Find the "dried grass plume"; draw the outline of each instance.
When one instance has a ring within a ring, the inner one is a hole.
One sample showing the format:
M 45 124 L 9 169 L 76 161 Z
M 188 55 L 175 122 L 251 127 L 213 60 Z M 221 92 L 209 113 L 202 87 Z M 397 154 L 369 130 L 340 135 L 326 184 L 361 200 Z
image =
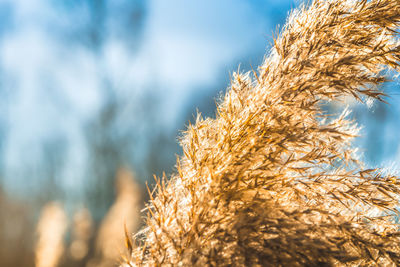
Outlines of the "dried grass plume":
M 140 221 L 140 212 L 142 205 L 141 189 L 134 176 L 131 171 L 121 168 L 116 175 L 116 188 L 117 194 L 116 199 L 101 224 L 99 230 L 96 240 L 96 251 L 97 257 L 91 260 L 88 265 L 89 267 L 94 266 L 98 267 L 103 266 L 114 266 L 118 263 L 118 259 L 125 250 L 124 249 L 125 235 L 123 227 L 124 225 L 131 232 L 137 231 Z
M 54 267 L 58 266 L 60 260 L 64 252 L 64 236 L 68 226 L 67 217 L 63 209 L 59 203 L 54 202 L 50 202 L 44 206 L 38 223 L 37 228 L 38 239 L 36 244 L 35 253 L 36 258 L 35 263 L 35 267 Z
M 93 233 L 93 221 L 90 212 L 87 208 L 81 208 L 74 214 L 73 219 L 71 239 L 71 243 L 69 247 L 69 253 L 71 257 L 74 261 L 79 261 L 85 258 L 89 252 L 90 244 L 90 239 Z
M 216 119 L 198 117 L 195 125 L 189 126 L 181 141 L 184 154 L 177 162 L 177 175 L 159 181 L 156 192 L 149 204 L 146 226 L 137 238 L 138 247 L 133 250 L 131 259 L 124 264 L 131 266 L 329 266 L 335 265 L 368 266 L 400 266 L 400 239 L 399 226 L 395 220 L 400 192 L 400 181 L 397 177 L 384 175 L 378 170 L 364 169 L 350 144 L 357 133 L 357 126 L 349 120 L 347 111 L 340 115 L 324 113 L 323 104 L 332 101 L 343 101 L 344 97 L 351 96 L 361 101 L 371 98 L 382 100 L 383 94 L 377 86 L 387 80 L 386 69 L 399 70 L 400 49 L 396 31 L 400 22 L 400 1 L 396 0 L 326 0 L 316 0 L 306 6 L 292 12 L 279 37 L 274 38 L 274 47 L 256 73 L 236 73 L 225 96 L 218 105 Z

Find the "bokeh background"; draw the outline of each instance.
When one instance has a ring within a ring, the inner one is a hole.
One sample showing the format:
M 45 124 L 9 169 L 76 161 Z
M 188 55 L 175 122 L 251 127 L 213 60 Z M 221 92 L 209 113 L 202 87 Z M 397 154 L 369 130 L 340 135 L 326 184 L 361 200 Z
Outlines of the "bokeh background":
M 228 87 L 231 73 L 238 70 L 245 71 L 256 69 L 271 46 L 273 33 L 283 24 L 290 9 L 299 6 L 300 0 L 205 0 L 199 1 L 163 0 L 0 0 L 0 266 L 50 267 L 55 266 L 115 266 L 124 254 L 124 224 L 129 232 L 136 232 L 142 222 L 140 212 L 148 196 L 145 183 L 152 189 L 153 175 L 159 176 L 173 172 L 176 156 L 181 154 L 177 139 L 198 109 L 204 116 L 214 116 L 215 102 Z M 387 99 L 389 106 L 376 102 L 367 108 L 353 102 L 348 103 L 354 111 L 352 116 L 363 126 L 361 137 L 357 141 L 362 159 L 371 167 L 384 167 L 393 172 L 400 170 L 400 84 L 395 80 L 382 88 L 392 96 Z

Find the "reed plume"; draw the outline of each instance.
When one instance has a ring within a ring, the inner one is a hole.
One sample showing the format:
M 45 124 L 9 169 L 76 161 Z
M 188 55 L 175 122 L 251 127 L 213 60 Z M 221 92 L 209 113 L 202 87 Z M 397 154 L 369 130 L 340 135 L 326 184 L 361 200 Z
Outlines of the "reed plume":
M 90 244 L 90 240 L 93 233 L 93 221 L 90 212 L 87 208 L 81 208 L 74 214 L 73 219 L 71 239 L 72 239 L 71 243 L 69 247 L 69 253 L 71 257 L 74 261 L 79 261 L 85 258 L 89 252 Z
M 139 185 L 135 180 L 134 175 L 128 170 L 120 168 L 116 176 L 116 189 L 117 193 L 115 201 L 106 215 L 100 226 L 96 241 L 96 257 L 87 264 L 88 267 L 97 266 L 114 266 L 124 250 L 125 233 L 123 227 L 125 225 L 126 230 L 125 231 L 136 232 L 139 226 L 140 220 L 140 211 L 142 206 L 141 189 Z
M 357 134 L 357 126 L 349 118 L 346 110 L 341 114 L 326 114 L 323 106 L 329 102 L 342 102 L 349 96 L 361 101 L 369 99 L 383 100 L 384 95 L 377 86 L 388 80 L 388 69 L 399 71 L 400 48 L 396 31 L 400 22 L 400 2 L 396 0 L 327 0 L 315 0 L 308 5 L 293 11 L 258 72 L 234 74 L 230 87 L 218 105 L 216 119 L 197 117 L 196 123 L 189 126 L 181 141 L 184 154 L 177 161 L 177 173 L 168 180 L 164 177 L 158 182 L 156 191 L 149 204 L 146 226 L 136 238 L 139 245 L 133 249 L 132 258 L 124 265 L 135 266 L 328 266 L 336 265 L 353 266 L 400 266 L 400 232 L 396 220 L 400 188 L 400 179 L 391 175 L 385 175 L 379 170 L 364 169 L 350 143 Z
M 37 227 L 38 239 L 36 244 L 35 255 L 36 256 L 35 265 L 37 267 L 56 267 L 59 263 L 62 256 L 64 252 L 64 236 L 67 229 L 67 218 L 65 213 L 61 205 L 55 202 L 51 202 L 46 204 L 42 211 Z

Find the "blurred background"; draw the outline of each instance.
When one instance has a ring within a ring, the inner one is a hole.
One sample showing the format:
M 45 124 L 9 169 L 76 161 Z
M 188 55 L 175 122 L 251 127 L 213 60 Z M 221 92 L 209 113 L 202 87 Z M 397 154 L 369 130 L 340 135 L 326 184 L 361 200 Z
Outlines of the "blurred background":
M 214 116 L 215 102 L 228 86 L 231 73 L 240 67 L 241 72 L 256 69 L 271 46 L 272 36 L 283 23 L 290 9 L 298 6 L 301 1 L 291 0 L 209 0 L 195 1 L 173 0 L 0 0 L 0 266 L 50 267 L 55 266 L 114 266 L 124 252 L 124 225 L 132 234 L 140 227 L 142 216 L 140 212 L 148 198 L 145 182 L 152 188 L 153 176 L 173 173 L 176 156 L 181 154 L 177 138 L 198 109 L 205 116 Z M 399 84 L 395 81 L 382 88 L 391 95 L 388 106 L 375 102 L 368 108 L 351 102 L 354 118 L 363 126 L 362 137 L 356 141 L 362 157 L 370 167 L 384 167 L 395 173 L 400 167 L 400 107 Z

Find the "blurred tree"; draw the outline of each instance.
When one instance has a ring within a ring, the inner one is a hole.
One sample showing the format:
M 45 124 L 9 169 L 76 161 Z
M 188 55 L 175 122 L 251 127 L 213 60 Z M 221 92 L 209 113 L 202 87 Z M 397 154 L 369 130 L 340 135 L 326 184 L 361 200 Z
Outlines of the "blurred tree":
M 43 181 L 42 185 L 46 185 L 41 190 L 46 194 L 41 194 L 41 200 L 45 203 L 52 200 L 57 199 L 63 200 L 63 193 L 61 179 L 63 169 L 64 171 L 67 148 L 68 145 L 66 140 L 61 136 L 54 135 L 43 143 L 41 147 L 42 149 L 42 156 L 43 168 L 39 174 L 38 179 Z
M 88 158 L 86 174 L 87 182 L 84 198 L 89 202 L 89 207 L 96 222 L 100 220 L 110 206 L 114 197 L 113 184 L 115 174 L 117 169 L 128 161 L 129 152 L 132 148 L 132 135 L 136 130 L 131 122 L 120 123 L 122 117 L 126 118 L 123 114 L 129 104 L 128 98 L 116 84 L 115 80 L 107 71 L 107 67 L 104 58 L 103 48 L 110 40 L 117 39 L 128 48 L 132 57 L 139 46 L 146 13 L 146 2 L 142 0 L 129 1 L 125 0 L 112 1 L 108 0 L 87 0 L 85 1 L 68 1 L 54 2 L 55 6 L 65 18 L 75 17 L 80 23 L 65 24 L 55 25 L 65 30 L 58 33 L 58 38 L 72 44 L 80 45 L 93 55 L 97 64 L 97 79 L 100 85 L 99 91 L 102 102 L 96 114 L 94 114 L 84 123 L 83 132 Z M 46 151 L 53 153 L 52 158 L 57 159 L 63 158 L 55 154 L 61 153 L 61 149 L 55 145 L 47 144 Z M 45 170 L 50 174 L 57 176 L 56 172 L 62 170 L 44 166 Z M 46 164 L 52 164 L 51 159 Z
M 92 210 L 94 219 L 98 221 L 102 218 L 111 205 L 115 194 L 113 190 L 114 178 L 118 168 L 124 164 L 124 158 L 125 150 L 128 148 L 131 141 L 128 134 L 120 133 L 116 122 L 123 107 L 122 100 L 118 99 L 113 90 L 106 90 L 108 96 L 97 115 L 89 121 L 85 128 L 86 140 L 89 158 L 88 170 L 87 174 L 90 178 L 87 185 L 85 196 L 91 210 Z
M 136 130 L 131 123 L 121 124 L 121 118 L 126 119 L 126 105 L 137 100 L 127 98 L 115 84 L 119 82 L 108 74 L 104 56 L 104 46 L 115 39 L 127 49 L 129 57 L 133 57 L 139 47 L 145 20 L 147 2 L 143 0 L 63 0 L 38 2 L 43 9 L 31 11 L 28 5 L 24 11 L 39 13 L 24 15 L 32 20 L 33 35 L 44 32 L 45 37 L 39 39 L 55 51 L 45 51 L 44 60 L 31 64 L 48 64 L 47 59 L 54 57 L 53 53 L 61 51 L 66 52 L 83 51 L 88 57 L 95 58 L 95 70 L 100 86 L 100 94 L 103 101 L 97 113 L 84 123 L 82 135 L 87 142 L 88 157 L 86 178 L 90 178 L 85 197 L 90 201 L 90 208 L 97 222 L 106 212 L 114 198 L 114 176 L 118 167 L 124 164 L 132 149 L 132 135 Z M 70 167 L 67 162 L 70 149 L 69 136 L 65 129 L 56 128 L 51 134 L 47 134 L 41 142 L 30 143 L 26 147 L 22 146 L 27 152 L 19 151 L 18 162 L 8 170 L 8 181 L 15 184 L 23 180 L 25 191 L 20 194 L 28 199 L 31 205 L 25 209 L 23 204 L 17 203 L 15 196 L 11 198 L 5 197 L 2 191 L 3 158 L 10 115 L 8 110 L 9 100 L 20 88 L 13 88 L 13 75 L 8 74 L 7 86 L 3 86 L 2 58 L 0 58 L 0 193 L 0 266 L 32 266 L 34 256 L 32 243 L 35 221 L 41 205 L 50 200 L 55 199 L 65 201 L 69 210 L 73 210 L 77 201 L 70 196 L 80 196 L 64 185 L 72 182 L 63 180 L 66 168 Z M 40 81 L 44 84 L 37 85 L 40 89 L 45 88 L 42 100 L 51 103 L 58 111 L 63 110 L 73 113 L 77 110 L 71 110 L 64 90 L 59 96 L 55 91 L 60 73 L 54 70 L 49 76 L 48 72 Z M 10 1 L 0 2 L 0 36 L 11 29 L 20 4 Z M 65 65 L 60 57 L 56 65 L 62 70 Z M 45 126 L 51 128 L 59 122 L 48 122 Z M 79 175 L 86 170 L 75 171 Z M 71 91 L 77 88 L 66 88 Z M 65 118 L 56 117 L 61 121 Z
M 0 108 L 0 189 L 1 191 L 3 185 L 4 165 L 4 153 L 6 142 L 8 125 L 7 116 L 5 116 L 5 115 L 7 111 L 7 104 L 6 99 L 7 101 L 9 92 L 7 91 L 3 85 L 3 80 L 2 71 L 0 67 L 0 97 L 1 101 Z

